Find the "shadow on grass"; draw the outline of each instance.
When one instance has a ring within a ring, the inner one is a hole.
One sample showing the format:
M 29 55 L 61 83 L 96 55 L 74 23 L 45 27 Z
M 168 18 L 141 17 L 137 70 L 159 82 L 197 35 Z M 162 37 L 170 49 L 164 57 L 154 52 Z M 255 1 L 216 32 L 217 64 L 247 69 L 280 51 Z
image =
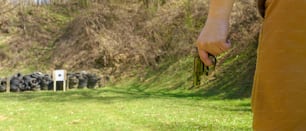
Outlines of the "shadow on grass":
M 106 102 L 118 101 L 122 100 L 123 101 L 127 101 L 135 99 L 140 99 L 155 98 L 160 99 L 179 98 L 183 98 L 196 100 L 207 99 L 202 95 L 204 94 L 192 93 L 171 93 L 166 91 L 148 92 L 141 91 L 137 90 L 112 88 L 106 88 L 102 89 L 87 89 L 75 90 L 64 92 L 59 91 L 57 92 L 48 91 L 32 92 L 9 93 L 0 93 L 0 99 L 4 99 L 8 101 L 17 101 L 15 100 L 22 101 L 28 101 L 51 102 L 67 102 L 95 100 L 103 102 L 108 101 Z
M 253 46 L 241 54 L 239 59 L 228 65 L 222 67 L 222 71 L 221 73 L 216 75 L 217 79 L 211 83 L 209 87 L 206 87 L 206 89 L 200 90 L 204 92 L 203 96 L 211 97 L 215 96 L 220 95 L 220 98 L 225 99 L 234 99 L 249 98 L 251 95 L 252 88 L 253 82 L 253 78 L 255 71 L 256 55 L 256 51 L 257 45 L 253 43 Z M 227 59 L 236 59 L 234 58 L 238 56 L 231 56 L 233 57 Z
M 199 97 L 209 99 L 240 99 L 249 98 L 251 95 L 256 58 L 256 49 L 257 47 L 255 43 L 254 46 L 240 53 L 239 58 L 235 55 L 231 56 L 226 59 L 231 63 L 221 65 L 220 70 L 216 72 L 216 79 L 208 82 L 207 85 L 203 85 L 199 88 L 195 88 L 189 89 L 192 85 L 192 65 L 192 58 L 188 58 L 191 60 L 185 62 L 181 65 L 176 63 L 178 61 L 173 61 L 167 64 L 161 66 L 159 71 L 152 70 L 146 76 L 144 81 L 135 81 L 127 86 L 129 87 L 123 87 L 130 91 L 136 91 L 153 95 L 157 94 L 165 96 L 174 97 Z M 175 69 L 171 68 L 175 67 Z
M 204 109 L 211 108 L 218 110 L 221 110 L 233 112 L 250 112 L 251 108 L 249 103 L 242 103 L 236 104 L 229 106 L 225 105 L 205 104 L 206 102 L 210 103 L 211 102 L 215 102 L 214 100 L 212 101 L 209 100 L 203 103 L 199 104 L 199 100 L 208 100 L 200 94 L 175 93 L 171 94 L 166 92 L 147 92 L 133 91 L 129 91 L 125 89 L 104 88 L 102 89 L 95 89 L 75 90 L 64 92 L 53 92 L 49 91 L 33 92 L 9 93 L 0 93 L 0 101 L 17 102 L 15 101 L 26 103 L 72 103 L 70 104 L 79 103 L 84 104 L 88 103 L 107 104 L 122 103 L 126 103 L 134 101 L 138 101 L 140 100 L 144 102 L 150 99 L 150 100 L 154 99 L 159 100 L 171 100 L 175 101 L 179 99 L 187 99 L 191 101 L 187 102 L 183 102 L 179 105 L 190 107 L 199 107 Z
M 169 97 L 183 98 L 188 97 L 192 97 L 197 96 L 199 95 L 191 94 L 170 94 L 163 92 L 144 92 L 136 90 L 137 91 L 131 91 L 124 89 L 107 88 L 103 89 L 93 89 L 73 90 L 65 92 L 58 91 L 58 92 L 47 91 L 33 92 L 8 93 L 0 93 L 0 99 L 8 101 L 19 101 L 40 102 L 76 102 L 97 101 L 106 103 L 110 103 L 120 101 L 128 101 L 140 99 L 146 99 L 150 98 L 159 99 L 169 99 Z
M 213 131 L 217 131 L 215 130 L 224 131 L 234 130 L 237 131 L 244 131 L 251 130 L 251 127 L 241 126 L 235 126 L 235 127 L 228 125 L 219 125 L 215 123 L 211 123 L 209 122 L 205 123 L 189 122 L 169 122 L 167 123 L 160 123 L 159 125 L 157 130 L 164 129 L 177 131 L 178 130 L 196 130 Z M 155 126 L 154 128 L 156 128 Z

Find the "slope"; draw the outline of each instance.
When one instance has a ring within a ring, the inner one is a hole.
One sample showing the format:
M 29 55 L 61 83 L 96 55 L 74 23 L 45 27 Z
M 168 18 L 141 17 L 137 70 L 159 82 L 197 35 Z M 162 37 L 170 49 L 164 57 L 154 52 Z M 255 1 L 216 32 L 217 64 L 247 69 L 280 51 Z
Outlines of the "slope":
M 78 2 L 21 9 L 17 9 L 1 17 L 0 54 L 2 75 L 9 75 L 16 72 L 49 71 L 55 68 L 64 68 L 71 71 L 86 70 L 96 72 L 104 76 L 109 76 L 115 85 L 119 85 L 142 91 L 159 92 L 186 92 L 208 96 L 215 96 L 219 98 L 238 98 L 249 97 L 255 68 L 257 38 L 260 25 L 260 20 L 253 2 L 241 0 L 237 1 L 232 16 L 230 38 L 234 46 L 229 52 L 218 57 L 218 65 L 213 76 L 203 77 L 203 84 L 198 88 L 191 88 L 192 61 L 192 51 L 194 43 L 205 22 L 208 10 L 208 1 L 196 0 L 171 0 L 160 3 L 152 3 L 147 6 L 137 0 L 116 0 L 112 1 L 102 0 L 91 4 L 87 7 L 80 6 Z

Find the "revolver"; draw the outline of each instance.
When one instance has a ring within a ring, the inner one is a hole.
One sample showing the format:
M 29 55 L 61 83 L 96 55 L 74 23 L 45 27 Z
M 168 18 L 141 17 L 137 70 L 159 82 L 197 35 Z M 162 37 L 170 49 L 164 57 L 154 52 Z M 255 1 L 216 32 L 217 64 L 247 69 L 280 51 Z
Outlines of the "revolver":
M 213 65 L 211 66 L 207 66 L 202 62 L 198 53 L 197 47 L 196 50 L 194 54 L 194 58 L 193 73 L 193 87 L 198 87 L 201 83 L 201 77 L 204 73 L 207 77 L 210 73 L 211 75 L 211 72 L 215 70 L 216 65 L 217 61 L 216 57 L 211 54 L 208 54 L 211 61 L 212 61 Z

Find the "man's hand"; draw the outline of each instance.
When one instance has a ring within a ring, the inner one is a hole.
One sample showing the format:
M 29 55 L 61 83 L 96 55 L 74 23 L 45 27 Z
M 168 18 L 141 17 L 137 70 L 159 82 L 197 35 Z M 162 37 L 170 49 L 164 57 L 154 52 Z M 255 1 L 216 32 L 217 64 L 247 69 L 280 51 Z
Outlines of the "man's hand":
M 235 0 L 210 0 L 210 6 L 208 18 L 202 31 L 197 41 L 198 52 L 201 59 L 205 64 L 207 66 L 209 66 L 213 64 L 209 57 L 209 54 L 216 56 L 230 49 L 231 45 L 227 40 L 227 38 L 229 27 L 229 18 L 230 14 L 234 1 Z
M 217 22 L 207 22 L 199 37 L 197 41 L 197 47 L 199 55 L 201 59 L 205 64 L 205 65 L 209 66 L 213 64 L 209 57 L 209 54 L 216 56 L 230 49 L 231 45 L 226 39 L 227 39 L 228 29 L 228 23 L 226 22 L 219 21 Z

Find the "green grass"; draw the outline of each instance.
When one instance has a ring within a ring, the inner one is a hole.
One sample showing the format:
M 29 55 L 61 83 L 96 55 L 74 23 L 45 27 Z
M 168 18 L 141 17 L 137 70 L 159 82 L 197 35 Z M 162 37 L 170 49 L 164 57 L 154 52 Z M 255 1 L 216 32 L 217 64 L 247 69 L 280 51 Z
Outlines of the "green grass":
M 13 93 L 0 93 L 0 130 L 61 130 L 65 131 L 70 130 L 150 130 L 202 130 L 213 131 L 217 130 L 224 131 L 251 130 L 251 123 L 252 115 L 250 109 L 250 99 L 236 100 L 226 100 L 206 99 L 200 96 L 184 95 L 177 94 L 177 95 L 147 93 L 136 91 L 129 91 L 125 89 L 113 88 L 107 88 L 92 90 L 77 90 L 65 92 L 35 92 Z
M 250 98 L 252 88 L 253 76 L 255 68 L 255 64 L 256 56 L 251 56 L 254 54 L 251 49 L 250 49 L 238 54 L 241 55 L 234 55 L 226 58 L 223 63 L 218 65 L 213 73 L 215 75 L 208 75 L 210 76 L 203 75 L 201 78 L 201 85 L 198 87 L 193 87 L 193 75 L 192 77 L 193 69 L 193 56 L 189 56 L 171 60 L 171 59 L 165 61 L 159 64 L 157 69 L 148 69 L 141 75 L 135 77 L 131 77 L 123 78 L 120 82 L 116 82 L 115 85 L 117 87 L 124 88 L 128 90 L 133 90 L 145 92 L 167 94 L 173 94 L 181 93 L 196 96 L 200 96 L 211 99 L 246 99 Z M 218 60 L 222 60 L 219 57 Z

